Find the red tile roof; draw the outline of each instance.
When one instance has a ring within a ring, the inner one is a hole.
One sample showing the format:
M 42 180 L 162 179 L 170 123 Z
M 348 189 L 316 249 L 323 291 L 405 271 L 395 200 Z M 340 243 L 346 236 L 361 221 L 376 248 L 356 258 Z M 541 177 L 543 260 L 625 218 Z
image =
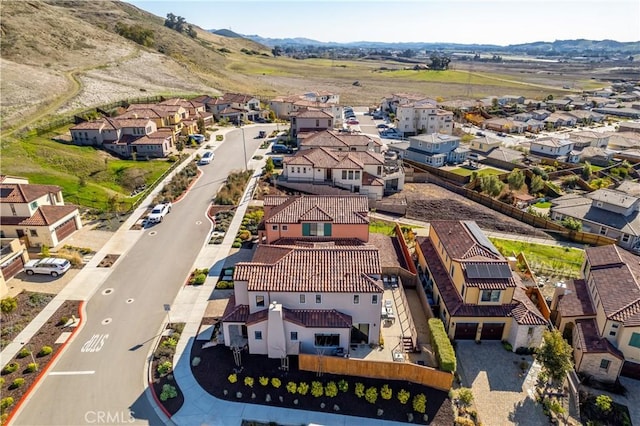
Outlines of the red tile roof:
M 321 119 L 333 118 L 333 115 L 322 110 L 308 109 L 291 113 L 290 116 L 294 116 L 298 118 L 302 118 Z
M 41 197 L 50 193 L 54 193 L 58 194 L 61 190 L 60 186 L 52 185 L 24 184 L 16 184 L 4 183 L 0 185 L 0 202 L 7 203 L 29 203 Z
M 362 146 L 367 146 L 372 143 L 380 147 L 381 143 L 375 139 L 361 134 L 350 134 L 342 133 L 331 130 L 324 130 L 304 139 L 302 143 L 302 147 L 312 148 L 313 147 L 340 148 L 348 148 Z
M 333 309 L 328 310 L 324 309 L 313 310 L 311 309 L 289 309 L 283 306 L 283 320 L 308 328 L 346 328 L 350 329 L 352 325 L 352 317 Z M 249 306 L 245 305 L 231 306 L 231 299 L 222 318 L 222 322 L 244 322 L 247 326 L 268 320 L 268 315 L 269 309 L 264 309 L 253 313 L 249 313 Z
M 596 310 L 595 310 L 590 297 L 586 282 L 582 279 L 578 280 L 569 280 L 566 285 L 566 292 L 558 297 L 558 302 L 557 309 L 563 318 L 570 317 L 591 316 L 596 315 Z
M 43 205 L 38 208 L 31 217 L 24 220 L 19 225 L 30 226 L 50 226 L 55 224 L 59 221 L 73 212 L 77 211 L 77 207 L 73 205 L 58 205 L 60 206 Z
M 575 321 L 576 326 L 574 332 L 576 334 L 578 342 L 576 346 L 586 353 L 609 353 L 623 360 L 624 360 L 624 354 L 614 346 L 605 338 L 600 337 L 595 319 L 581 319 Z
M 383 291 L 382 283 L 378 278 L 381 274 L 378 251 L 375 247 L 369 245 L 353 246 L 339 246 L 323 244 L 317 247 L 259 245 L 252 263 L 238 263 L 234 272 L 234 281 L 248 281 L 248 291 L 293 292 L 365 293 L 379 293 Z M 259 263 L 254 260 L 259 259 L 264 262 Z M 284 254 L 288 247 L 289 252 Z
M 265 197 L 265 206 L 274 206 L 269 213 L 269 216 L 264 219 L 265 223 L 299 223 L 303 221 L 316 221 L 329 222 L 337 224 L 368 224 L 368 200 L 366 196 L 355 195 L 351 196 L 326 196 L 302 195 L 293 197 Z
M 499 260 L 505 260 L 502 256 L 493 252 L 490 248 L 482 244 L 473 236 L 465 222 L 459 221 L 432 221 L 430 224 L 431 228 L 436 232 L 445 250 L 451 258 L 458 260 L 476 258 L 483 258 Z

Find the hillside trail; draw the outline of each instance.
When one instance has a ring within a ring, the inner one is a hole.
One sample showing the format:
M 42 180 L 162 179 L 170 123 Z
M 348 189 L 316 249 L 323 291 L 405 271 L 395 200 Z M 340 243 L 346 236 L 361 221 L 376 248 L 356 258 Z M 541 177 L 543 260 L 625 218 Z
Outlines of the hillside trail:
M 69 82 L 71 86 L 70 90 L 56 98 L 46 105 L 44 105 L 35 112 L 10 128 L 0 133 L 0 139 L 4 139 L 9 137 L 19 130 L 33 124 L 54 113 L 79 94 L 82 89 L 82 84 L 79 78 L 79 75 L 105 66 L 108 63 L 101 63 L 65 72 L 64 76 Z M 115 63 L 120 64 L 140 56 L 140 49 L 135 48 L 134 51 L 118 59 Z

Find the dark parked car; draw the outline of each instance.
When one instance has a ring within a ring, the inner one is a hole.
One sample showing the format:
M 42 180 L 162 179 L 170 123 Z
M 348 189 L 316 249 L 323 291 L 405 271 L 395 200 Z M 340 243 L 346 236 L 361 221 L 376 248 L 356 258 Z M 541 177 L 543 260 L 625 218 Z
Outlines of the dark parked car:
M 292 152 L 292 151 L 288 146 L 281 144 L 274 144 L 272 147 L 272 153 L 277 154 L 288 154 Z

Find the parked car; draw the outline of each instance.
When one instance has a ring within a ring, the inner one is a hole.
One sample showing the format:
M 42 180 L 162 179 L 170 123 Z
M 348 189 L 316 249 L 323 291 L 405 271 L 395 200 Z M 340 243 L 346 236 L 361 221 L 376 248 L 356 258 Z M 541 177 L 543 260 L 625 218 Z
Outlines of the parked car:
M 50 275 L 56 277 L 63 274 L 70 269 L 71 265 L 67 259 L 55 258 L 48 257 L 42 259 L 29 261 L 23 266 L 27 275 L 41 274 Z
M 497 135 L 498 136 L 500 137 L 504 137 L 508 136 L 506 134 L 502 132 L 498 132 Z
M 281 144 L 274 144 L 271 149 L 272 153 L 277 154 L 288 154 L 292 152 L 292 151 L 288 146 Z
M 347 124 L 354 125 L 358 125 L 359 123 L 359 121 L 355 119 L 349 119 L 348 121 L 347 119 Z
M 482 132 L 476 132 L 476 136 L 480 136 L 482 137 L 486 135 Z
M 165 216 L 171 211 L 172 205 L 170 202 L 166 203 L 157 204 L 153 209 L 147 218 L 148 222 L 153 223 L 158 223 L 162 222 Z
M 199 161 L 198 164 L 201 165 L 206 165 L 211 163 L 211 162 L 214 158 L 214 153 L 211 151 L 206 151 Z
M 377 127 L 379 129 L 387 129 L 388 127 L 388 125 L 381 123 L 383 124 L 378 124 Z
M 191 134 L 193 135 L 189 135 L 189 138 L 199 144 L 205 141 L 205 136 L 201 134 Z

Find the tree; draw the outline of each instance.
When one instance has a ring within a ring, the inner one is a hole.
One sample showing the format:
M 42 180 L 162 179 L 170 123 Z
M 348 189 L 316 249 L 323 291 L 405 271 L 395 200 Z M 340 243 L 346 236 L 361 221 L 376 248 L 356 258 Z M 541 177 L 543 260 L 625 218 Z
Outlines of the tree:
M 278 46 L 274 46 L 274 47 L 272 50 L 272 55 L 275 57 L 282 56 L 283 52 L 283 51 L 282 47 Z
M 567 374 L 573 367 L 572 355 L 573 349 L 562 336 L 559 330 L 555 329 L 551 331 L 545 330 L 543 336 L 543 344 L 535 355 L 536 360 L 540 362 L 543 370 L 556 385 L 561 384 Z
M 578 220 L 573 218 L 567 217 L 568 218 L 564 218 L 561 222 L 562 226 L 570 230 L 579 231 L 582 229 L 582 223 Z
M 266 176 L 269 177 L 271 176 L 275 168 L 273 160 L 270 156 L 266 161 L 265 168 L 264 168 Z
M 197 33 L 191 24 L 189 24 L 186 31 L 187 35 L 194 39 L 197 38 Z
M 481 190 L 489 195 L 494 197 L 499 195 L 504 187 L 504 183 L 499 180 L 496 176 L 490 175 L 480 176 L 480 182 Z
M 509 184 L 510 189 L 519 190 L 523 185 L 525 181 L 525 176 L 521 169 L 516 168 L 509 174 L 507 180 Z
M 532 179 L 531 181 L 530 188 L 531 193 L 538 193 L 542 191 L 544 187 L 544 181 L 541 176 L 535 175 Z
M 587 160 L 584 165 L 582 169 L 582 176 L 584 180 L 589 180 L 592 174 L 592 169 L 591 165 Z
M 203 135 L 206 133 L 206 129 L 204 119 L 201 117 L 200 116 L 197 120 L 197 122 L 198 132 Z

